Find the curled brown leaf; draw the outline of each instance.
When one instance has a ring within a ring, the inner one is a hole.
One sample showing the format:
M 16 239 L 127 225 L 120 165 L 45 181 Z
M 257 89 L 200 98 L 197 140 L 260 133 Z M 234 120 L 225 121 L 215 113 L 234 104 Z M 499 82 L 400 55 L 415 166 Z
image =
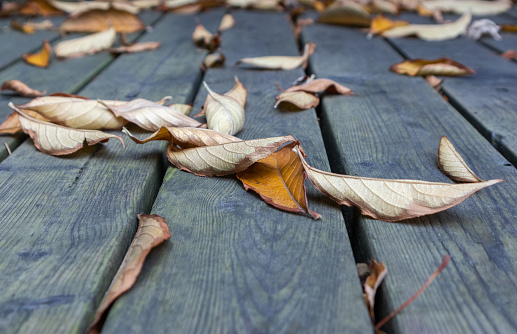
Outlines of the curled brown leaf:
M 71 16 L 60 25 L 60 31 L 65 32 L 86 32 L 88 33 L 104 31 L 112 27 L 116 30 L 117 33 L 131 33 L 143 30 L 146 28 L 145 24 L 134 14 L 127 11 L 112 8 L 105 10 L 95 9 L 79 13 L 81 14 Z
M 6 90 L 10 90 L 16 93 L 17 95 L 25 97 L 39 97 L 45 95 L 46 91 L 42 92 L 34 89 L 32 89 L 24 83 L 18 80 L 12 80 L 4 82 L 0 88 L 0 91 Z
M 303 110 L 316 107 L 319 104 L 320 100 L 318 97 L 313 94 L 302 91 L 295 91 L 291 92 L 287 91 L 282 93 L 276 97 L 277 101 L 274 107 L 276 108 L 280 105 L 284 103 L 288 103 L 293 105 Z
M 306 83 L 288 88 L 286 91 L 289 92 L 302 91 L 310 93 L 317 93 L 324 92 L 330 94 L 352 95 L 353 94 L 352 90 L 335 82 L 335 81 L 328 79 L 320 78 L 322 79 L 316 79 L 308 80 Z

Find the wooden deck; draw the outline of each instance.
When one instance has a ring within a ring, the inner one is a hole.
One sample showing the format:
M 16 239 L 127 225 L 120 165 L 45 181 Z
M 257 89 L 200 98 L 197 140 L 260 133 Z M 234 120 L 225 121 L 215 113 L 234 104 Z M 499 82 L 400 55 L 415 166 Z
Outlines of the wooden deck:
M 79 94 L 92 98 L 129 100 L 137 97 L 158 100 L 170 94 L 176 103 L 194 103 L 193 114 L 198 112 L 207 95 L 200 82 L 206 81 L 216 93 L 232 88 L 235 74 L 248 90 L 245 127 L 238 138 L 249 139 L 291 134 L 302 142 L 310 164 L 317 168 L 350 175 L 450 182 L 435 166 L 439 137 L 447 135 L 481 179 L 504 178 L 507 182 L 480 191 L 456 207 L 437 214 L 395 223 L 372 220 L 347 207 L 339 207 L 308 185 L 310 208 L 323 216 L 322 221 L 287 213 L 267 205 L 232 177 L 205 178 L 177 170 L 166 161 L 163 142 L 138 145 L 126 139 L 126 149 L 114 142 L 87 148 L 64 158 L 40 153 L 26 135 L 0 136 L 0 255 L 0 333 L 84 333 L 121 262 L 136 230 L 138 212 L 154 213 L 166 218 L 173 238 L 151 252 L 134 287 L 114 303 L 101 333 L 370 333 L 374 331 L 363 298 L 355 262 L 384 261 L 389 271 L 377 297 L 377 320 L 395 309 L 413 294 L 441 262 L 442 255 L 451 255 L 451 263 L 424 293 L 383 328 L 388 333 L 508 333 L 517 332 L 517 170 L 517 62 L 503 59 L 497 54 L 517 47 L 517 34 L 503 33 L 504 41 L 459 39 L 433 43 L 408 38 L 389 41 L 379 37 L 368 40 L 362 30 L 321 24 L 306 26 L 297 41 L 284 13 L 233 11 L 236 25 L 222 34 L 222 47 L 227 65 L 202 72 L 200 65 L 207 51 L 195 47 L 190 39 L 198 18 L 210 31 L 215 31 L 225 11 L 218 9 L 195 15 L 182 15 L 145 12 L 139 15 L 152 30 L 131 35 L 132 40 L 162 42 L 159 50 L 115 57 L 107 53 L 64 61 L 54 59 L 47 69 L 34 68 L 21 61 L 21 54 L 38 49 L 43 38 L 54 44 L 62 38 L 55 32 L 41 32 L 28 36 L 6 28 L 0 32 L 0 43 L 5 46 L 0 54 L 0 82 L 17 78 L 35 89 Z M 356 96 L 323 96 L 321 106 L 301 112 L 285 112 L 272 108 L 278 93 L 275 83 L 285 88 L 305 73 L 334 80 L 354 90 Z M 436 58 L 446 55 L 478 71 L 473 76 L 445 79 L 443 90 L 448 102 L 422 79 L 390 73 L 389 66 L 406 58 Z M 318 44 L 307 70 L 267 71 L 232 65 L 241 58 L 270 55 L 298 55 L 305 40 Z M 0 119 L 11 113 L 7 102 L 22 103 L 29 99 L 0 94 Z M 499 23 L 517 22 L 516 9 L 492 19 Z M 423 19 L 404 13 L 404 18 L 414 21 Z M 1 26 L 9 25 L 9 19 L 0 19 Z M 4 141 L 13 152 L 9 156 Z

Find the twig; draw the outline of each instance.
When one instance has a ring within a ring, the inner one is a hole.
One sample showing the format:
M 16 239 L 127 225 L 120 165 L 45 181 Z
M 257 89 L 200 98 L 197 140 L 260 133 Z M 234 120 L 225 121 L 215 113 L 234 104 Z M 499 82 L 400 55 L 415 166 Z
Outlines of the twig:
M 442 270 L 446 267 L 450 260 L 450 256 L 444 255 L 442 260 L 442 264 L 439 267 L 428 279 L 415 294 L 411 297 L 397 309 L 388 315 L 376 324 L 375 329 L 377 331 L 384 325 L 399 313 L 419 296 L 433 281 Z

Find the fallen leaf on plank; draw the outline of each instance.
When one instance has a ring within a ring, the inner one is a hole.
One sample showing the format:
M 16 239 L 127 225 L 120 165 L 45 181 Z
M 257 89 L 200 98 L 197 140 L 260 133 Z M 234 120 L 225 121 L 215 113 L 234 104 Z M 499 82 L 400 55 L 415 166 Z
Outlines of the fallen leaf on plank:
M 56 92 L 48 95 L 48 96 L 53 97 L 67 97 L 76 98 L 80 99 L 89 100 L 89 98 L 79 95 L 66 93 L 62 92 Z
M 241 131 L 244 125 L 245 118 L 244 105 L 247 94 L 247 91 L 237 78 L 235 76 L 236 86 L 232 90 L 224 95 L 217 94 L 211 90 L 205 82 L 203 83 L 208 91 L 209 98 L 207 97 L 204 110 L 206 114 L 208 128 L 223 133 L 233 135 Z M 231 96 L 237 92 L 239 96 L 237 99 Z
M 219 26 L 218 31 L 219 32 L 229 29 L 235 25 L 235 21 L 232 15 L 228 13 L 224 15 Z
M 33 34 L 35 31 L 36 30 L 32 27 L 25 24 L 23 24 L 19 21 L 15 19 L 12 19 L 10 24 L 12 28 L 18 31 L 20 31 L 26 34 Z
M 292 150 L 297 143 L 293 143 L 284 147 L 266 158 L 260 160 L 245 170 L 237 174 L 237 178 L 243 182 L 245 190 L 252 190 L 259 194 L 262 199 L 267 203 L 280 209 L 290 212 L 303 213 L 311 216 L 315 219 L 321 219 L 320 215 L 308 209 L 305 185 L 306 176 L 297 153 Z
M 394 28 L 383 32 L 382 35 L 389 38 L 400 38 L 415 35 L 423 40 L 434 41 L 440 41 L 455 38 L 466 32 L 466 30 L 471 20 L 471 13 L 465 13 L 457 20 L 455 22 L 442 24 L 430 25 L 411 24 L 404 26 Z
M 509 60 L 517 58 L 517 50 L 509 50 L 501 54 L 502 57 Z
M 391 222 L 408 219 L 439 212 L 455 206 L 477 191 L 505 180 L 497 179 L 477 183 L 453 184 L 415 180 L 381 179 L 342 175 L 319 170 L 308 165 L 302 155 L 298 153 L 310 181 L 319 191 L 325 194 L 340 205 L 355 206 L 359 208 L 362 214 L 380 220 Z
M 50 58 L 52 51 L 51 47 L 48 41 L 44 40 L 42 48 L 40 52 L 33 54 L 23 54 L 23 59 L 28 63 L 35 66 L 40 67 L 47 67 L 49 64 Z
M 510 1 L 493 1 L 471 0 L 433 0 L 431 1 L 425 0 L 421 2 L 422 6 L 432 11 L 438 10 L 444 13 L 448 12 L 458 14 L 463 14 L 469 12 L 473 15 L 479 16 L 484 15 L 498 15 L 510 9 L 512 5 Z
M 111 8 L 108 10 L 100 10 L 96 9 L 80 13 L 79 15 L 71 16 L 61 24 L 59 30 L 63 32 L 80 32 L 91 33 L 104 31 L 112 27 L 116 30 L 117 33 L 131 33 L 146 29 L 145 24 L 135 14 L 125 11 Z
M 94 145 L 101 142 L 106 142 L 111 138 L 115 138 L 119 139 L 124 147 L 124 141 L 118 136 L 106 133 L 96 130 L 81 130 L 69 128 L 40 120 L 30 116 L 19 109 L 13 103 L 9 103 L 9 107 L 17 112 L 20 124 L 24 132 L 32 138 L 36 147 L 43 153 L 53 155 L 64 155 L 73 153 L 82 148 L 85 142 L 90 146 Z
M 438 168 L 448 177 L 457 182 L 469 182 L 473 183 L 478 182 L 483 182 L 468 166 L 461 156 L 456 150 L 450 141 L 443 135 L 439 143 L 438 154 Z
M 82 1 L 74 2 L 66 1 L 48 0 L 49 3 L 56 8 L 70 14 L 74 15 L 91 10 L 97 9 L 100 10 L 108 10 L 112 8 L 119 10 L 123 10 L 131 13 L 136 14 L 139 12 L 139 8 L 132 3 L 134 2 L 118 1 L 111 1 L 107 2 L 97 1 Z
M 205 146 L 193 148 L 177 150 L 173 150 L 170 144 L 167 148 L 167 157 L 172 164 L 181 170 L 187 171 L 199 176 L 221 176 L 238 173 L 244 170 L 256 162 L 267 157 L 273 153 L 286 143 L 295 140 L 292 136 L 285 136 L 281 137 L 276 137 L 248 140 L 211 146 Z
M 316 79 L 308 80 L 306 83 L 288 88 L 286 91 L 289 92 L 294 92 L 301 91 L 311 93 L 317 93 L 324 92 L 330 94 L 334 94 L 349 95 L 353 94 L 352 90 L 346 87 L 339 84 L 332 80 L 323 78 L 321 79 Z
M 304 52 L 302 56 L 270 56 L 250 58 L 246 58 L 239 60 L 236 64 L 244 63 L 260 68 L 266 69 L 287 70 L 291 70 L 301 66 L 304 68 L 306 68 L 309 56 L 313 54 L 316 48 L 316 44 L 310 42 L 305 44 L 304 48 Z
M 30 0 L 21 5 L 18 13 L 21 15 L 30 16 L 52 16 L 63 15 L 64 13 L 60 10 L 51 5 L 48 1 L 44 0 Z
M 82 57 L 86 55 L 90 55 L 103 50 L 109 49 L 113 44 L 116 38 L 116 30 L 112 27 L 107 30 L 82 37 L 64 41 L 57 44 L 54 49 L 56 56 L 60 58 L 65 58 Z
M 262 10 L 277 11 L 281 11 L 284 9 L 281 4 L 281 0 L 226 0 L 226 4 L 233 7 L 242 8 Z
M 351 26 L 367 27 L 370 26 L 370 14 L 363 5 L 352 1 L 348 1 L 344 2 L 336 2 L 325 9 L 320 14 L 316 22 Z
M 101 329 L 97 327 L 105 312 L 118 297 L 130 289 L 134 284 L 142 269 L 145 260 L 151 249 L 157 246 L 171 237 L 167 223 L 163 217 L 156 215 L 138 214 L 139 223 L 139 227 L 129 248 L 119 268 L 97 310 L 93 321 L 86 331 L 87 334 L 99 333 Z
M 26 104 L 18 106 L 17 107 L 21 109 L 29 109 L 37 112 L 47 119 L 64 126 L 77 129 L 100 130 L 120 130 L 127 122 L 122 118 L 118 118 L 102 104 L 95 100 L 86 100 L 82 98 L 51 96 L 47 96 L 34 99 Z M 102 101 L 108 105 L 117 105 L 126 103 L 126 101 Z
M 115 48 L 108 49 L 112 53 L 118 54 L 127 53 L 133 53 L 145 51 L 155 50 L 160 46 L 160 42 L 144 42 L 140 43 L 136 43 L 128 46 L 122 46 Z
M 440 91 L 444 80 L 443 79 L 439 79 L 435 76 L 433 75 L 429 75 L 425 76 L 425 79 L 429 85 L 431 85 L 435 90 Z
M 370 267 L 370 274 L 367 278 L 363 286 L 364 290 L 364 297 L 370 316 L 372 320 L 375 318 L 374 311 L 375 298 L 376 292 L 378 288 L 384 279 L 387 273 L 387 269 L 383 262 L 379 263 L 373 260 L 369 267 Z
M 502 24 L 501 26 L 501 30 L 507 32 L 517 32 L 517 24 Z
M 432 60 L 418 59 L 408 60 L 391 66 L 390 70 L 397 73 L 413 76 L 442 75 L 440 76 L 461 76 L 475 73 L 475 71 L 470 68 L 455 61 L 449 58 L 439 58 L 441 59 Z
M 391 1 L 381 0 L 373 0 L 370 5 L 369 8 L 370 8 L 370 12 L 378 12 L 387 13 L 395 15 L 399 15 L 399 5 L 396 3 Z
M 171 104 L 167 106 L 187 116 L 190 114 L 192 107 L 192 105 L 188 104 Z
M 203 62 L 203 64 L 206 68 L 210 68 L 215 67 L 221 65 L 223 65 L 225 61 L 225 57 L 224 54 L 220 53 L 215 53 L 211 54 L 208 54 L 205 58 Z
M 214 34 L 210 33 L 202 24 L 197 24 L 197 25 L 192 35 L 192 38 L 195 45 L 205 48 L 212 51 L 216 49 L 220 44 L 220 38 L 218 33 Z
M 287 91 L 282 93 L 276 97 L 277 101 L 274 107 L 277 108 L 280 104 L 284 103 L 288 103 L 293 105 L 303 110 L 316 107 L 319 104 L 320 100 L 318 97 L 313 94 L 302 91 L 297 91 L 291 92 Z
M 54 28 L 54 27 L 53 23 L 49 20 L 45 20 L 40 22 L 30 22 L 22 23 L 17 20 L 13 19 L 11 22 L 11 27 L 16 30 L 23 32 L 27 34 L 31 34 L 38 30 L 48 30 Z
M 381 14 L 380 14 L 374 18 L 371 22 L 371 24 L 369 34 L 371 35 L 375 35 L 394 28 L 397 27 L 409 25 L 409 22 L 400 20 L 396 21 L 393 21 L 388 18 L 385 17 Z
M 22 132 L 23 131 L 20 124 L 17 112 L 13 111 L 12 113 L 8 115 L 4 121 L 0 125 L 0 134 L 14 134 L 18 132 Z M 50 121 L 38 113 L 34 111 L 30 110 L 23 110 L 23 112 L 36 119 L 46 121 Z
M 158 130 L 162 127 L 198 127 L 202 125 L 201 123 L 169 107 L 161 105 L 158 103 L 144 99 L 136 99 L 123 104 L 111 105 L 99 100 L 99 102 L 107 107 L 115 116 L 123 118 L 130 122 L 134 123 L 145 130 L 152 131 Z
M 32 89 L 24 83 L 18 80 L 11 80 L 9 81 L 3 82 L 2 86 L 0 87 L 0 91 L 6 90 L 10 90 L 14 92 L 16 94 L 20 96 L 27 97 L 39 97 L 45 95 L 46 91 L 42 92 L 34 89 Z

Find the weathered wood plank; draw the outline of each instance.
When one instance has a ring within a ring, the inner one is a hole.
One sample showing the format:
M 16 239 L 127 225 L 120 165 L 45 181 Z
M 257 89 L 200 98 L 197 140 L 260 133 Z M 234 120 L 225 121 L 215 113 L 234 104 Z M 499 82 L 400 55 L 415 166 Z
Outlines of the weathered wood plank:
M 105 52 L 82 58 L 70 59 L 63 61 L 58 61 L 54 57 L 48 68 L 40 68 L 29 65 L 24 62 L 18 62 L 0 72 L 0 82 L 16 79 L 25 83 L 34 89 L 45 90 L 49 93 L 58 92 L 76 93 L 112 62 L 116 58 L 112 55 Z M 3 143 L 4 142 L 9 146 L 12 151 L 18 147 L 26 137 L 25 135 L 2 135 L 0 138 L 0 161 L 7 157 L 8 152 Z M 0 94 L 0 119 L 2 120 L 13 111 L 7 106 L 10 101 L 16 104 L 22 104 L 29 101 L 29 98 L 14 97 L 8 94 Z M 141 17 L 144 23 L 151 25 L 158 20 L 161 14 L 156 12 L 142 12 Z M 142 33 L 135 33 L 127 36 L 130 41 L 134 41 L 142 35 Z M 76 38 L 80 34 L 74 34 L 66 37 L 65 39 Z M 60 39 L 51 44 L 54 46 L 62 39 Z M 18 47 L 19 44 L 14 44 Z
M 381 39 L 365 40 L 365 34 L 357 30 L 316 24 L 305 28 L 302 34 L 303 39 L 318 41 L 318 48 L 311 60 L 312 71 L 319 77 L 330 77 L 350 87 L 358 95 L 353 97 L 324 97 L 321 118 L 322 127 L 335 172 L 372 177 L 414 179 L 450 182 L 436 167 L 436 155 L 439 138 L 446 134 L 482 179 L 503 178 L 509 182 L 479 192 L 461 204 L 442 213 L 397 223 L 390 223 L 369 219 L 356 213 L 350 237 L 359 262 L 374 259 L 385 262 L 389 273 L 381 287 L 377 316 L 378 320 L 407 300 L 438 266 L 444 253 L 451 256 L 451 262 L 426 291 L 384 328 L 389 333 L 501 333 L 514 332 L 517 327 L 514 315 L 517 310 L 517 301 L 513 296 L 517 290 L 515 258 L 517 260 L 517 236 L 515 222 L 517 197 L 514 190 L 517 179 L 517 171 L 455 110 L 421 79 L 402 76 L 389 72 L 390 64 L 403 60 Z M 310 158 L 313 151 L 305 150 Z
M 102 333 L 119 333 L 160 332 L 166 327 L 182 333 L 232 332 L 265 333 L 365 333 L 373 331 L 365 307 L 342 215 L 337 207 L 313 191 L 309 193 L 311 209 L 323 215 L 323 221 L 315 221 L 308 217 L 286 213 L 267 205 L 254 194 L 245 192 L 240 182 L 232 177 L 204 178 L 169 168 L 152 212 L 164 216 L 168 222 L 172 233 L 172 239 L 150 255 L 134 288 L 114 304 Z M 248 90 L 245 127 L 238 137 L 246 139 L 292 134 L 303 143 L 303 147 L 311 151 L 311 161 L 320 168 L 329 168 L 314 109 L 301 112 L 283 112 L 273 108 L 278 91 L 273 83 L 286 87 L 304 72 L 300 69 L 289 71 L 269 71 L 253 70 L 232 66 L 239 58 L 269 55 L 296 55 L 297 51 L 292 32 L 283 14 L 236 12 L 236 26 L 222 34 L 222 44 L 227 60 L 226 68 L 208 70 L 205 80 L 215 92 L 225 92 L 233 86 L 235 74 Z M 206 89 L 197 94 L 195 107 L 199 109 L 206 97 Z
M 477 73 L 466 78 L 449 78 L 444 82 L 443 89 L 452 104 L 509 160 L 514 164 L 517 164 L 517 133 L 514 126 L 514 121 L 517 114 L 517 87 L 514 83 L 517 79 L 517 66 L 477 43 L 473 41 L 461 38 L 457 39 L 431 43 L 417 39 L 403 38 L 399 39 L 392 39 L 391 43 L 405 56 L 409 58 L 425 58 L 432 59 L 447 56 L 474 69 Z
M 29 139 L 0 164 L 0 189 L 4 205 L 0 209 L 0 224 L 2 231 L 0 238 L 0 275 L 2 283 L 0 298 L 0 332 L 19 333 L 82 333 L 93 318 L 93 314 L 117 269 L 136 230 L 136 213 L 149 210 L 164 176 L 163 143 L 141 146 L 126 140 L 126 150 L 117 142 L 111 142 L 62 158 L 43 155 L 33 147 Z M 114 98 L 126 95 L 124 86 L 112 78 L 124 75 L 124 80 L 139 85 L 146 98 L 158 99 L 172 91 L 178 102 L 186 102 L 185 97 L 194 95 L 201 72 L 198 64 L 205 55 L 184 41 L 189 41 L 194 22 L 193 16 L 176 16 L 170 20 L 160 22 L 145 40 L 160 40 L 164 43 L 157 52 L 182 65 L 181 69 L 163 65 L 157 70 L 153 58 L 153 52 L 121 56 L 80 93 L 93 97 L 102 96 Z M 156 89 L 142 73 L 151 73 L 155 70 L 167 77 L 167 86 Z M 218 20 L 223 13 L 214 13 L 201 16 L 207 20 L 215 15 Z M 179 45 L 183 51 L 177 53 L 173 52 Z

